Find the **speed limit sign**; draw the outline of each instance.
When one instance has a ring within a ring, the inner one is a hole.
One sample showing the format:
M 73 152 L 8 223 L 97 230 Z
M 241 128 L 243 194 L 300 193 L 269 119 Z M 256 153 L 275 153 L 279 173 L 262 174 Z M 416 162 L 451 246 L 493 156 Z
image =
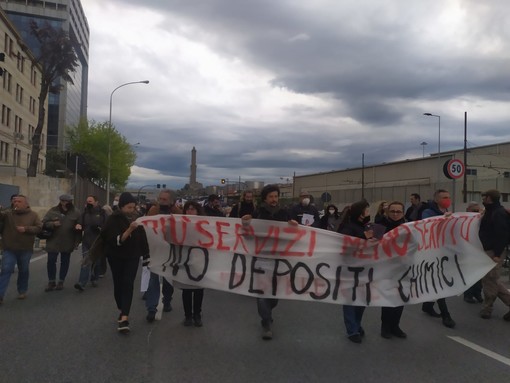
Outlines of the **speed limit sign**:
M 465 166 L 463 162 L 461 160 L 457 159 L 454 159 L 446 161 L 443 168 L 445 176 L 450 179 L 458 179 L 462 177 L 464 175 L 465 171 Z

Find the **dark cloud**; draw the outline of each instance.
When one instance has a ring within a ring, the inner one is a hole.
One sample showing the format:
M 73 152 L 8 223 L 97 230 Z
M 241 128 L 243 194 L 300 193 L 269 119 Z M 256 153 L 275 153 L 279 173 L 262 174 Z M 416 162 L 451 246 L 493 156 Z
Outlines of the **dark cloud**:
M 115 122 L 132 142 L 141 142 L 137 166 L 156 170 L 178 182 L 189 176 L 190 152 L 193 145 L 198 149 L 199 178 L 213 183 L 220 178 L 250 177 L 275 181 L 296 172 L 300 174 L 359 166 L 362 152 L 369 164 L 422 156 L 422 141 L 428 142 L 426 153 L 437 149 L 437 120 L 422 116 L 426 112 L 442 115 L 442 147 L 453 149 L 463 146 L 463 111 L 469 110 L 473 120 L 469 127 L 469 139 L 481 145 L 509 139 L 507 102 L 510 98 L 510 85 L 506 82 L 510 36 L 506 18 L 510 7 L 504 0 L 487 3 L 470 0 L 460 2 L 441 2 L 393 0 L 382 3 L 361 1 L 276 1 L 223 0 L 189 1 L 123 0 L 109 3 L 140 10 L 153 9 L 159 17 L 160 38 L 152 44 L 149 40 L 142 46 L 131 43 L 122 46 L 120 56 L 107 53 L 113 43 L 101 41 L 100 65 L 91 60 L 91 74 L 110 69 L 121 62 L 127 68 L 113 71 L 108 79 L 114 84 L 123 83 L 127 77 L 151 78 L 150 90 L 137 90 L 141 102 L 131 104 L 127 95 L 115 95 Z M 196 88 L 205 93 L 223 80 L 205 78 L 199 62 L 177 60 L 190 52 L 175 42 L 176 37 L 206 47 L 226 62 L 210 63 L 219 67 L 237 62 L 264 75 L 268 86 L 291 94 L 309 96 L 307 101 L 281 104 L 279 117 L 261 115 L 256 118 L 250 112 L 250 100 L 259 107 L 266 100 L 238 92 L 249 101 L 236 103 L 213 92 L 209 101 L 188 94 L 187 89 Z M 94 108 L 99 115 L 106 113 L 108 89 L 91 89 L 89 97 L 103 100 Z M 174 60 L 162 55 L 160 50 L 171 45 L 176 55 Z

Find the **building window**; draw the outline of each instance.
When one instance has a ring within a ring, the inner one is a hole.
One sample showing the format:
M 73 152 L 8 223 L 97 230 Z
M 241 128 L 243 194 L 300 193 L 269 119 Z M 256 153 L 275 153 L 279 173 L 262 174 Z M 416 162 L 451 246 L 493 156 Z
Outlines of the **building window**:
M 22 132 L 22 126 L 23 122 L 22 118 L 16 115 L 15 118 L 15 123 L 14 132 L 18 134 L 21 134 Z
M 0 141 L 0 161 L 7 162 L 8 160 L 8 156 L 9 144 L 3 141 Z
M 16 86 L 16 101 L 21 104 L 22 104 L 23 100 L 23 87 L 21 87 L 18 83 Z
M 477 169 L 468 169 L 470 168 L 466 169 L 466 175 L 471 175 L 476 176 L 477 174 Z
M 13 152 L 13 164 L 14 166 L 19 167 L 20 163 L 20 159 L 21 151 L 19 149 L 15 148 Z
M 10 119 L 11 109 L 9 108 L 5 105 L 3 105 L 2 108 L 2 118 L 1 120 L 3 125 L 10 127 Z
M 37 82 L 37 72 L 34 67 L 31 72 L 31 84 L 35 86 L 36 86 Z
M 3 90 L 4 88 L 7 92 L 11 93 L 11 89 L 12 77 L 11 73 L 5 72 L 3 74 Z

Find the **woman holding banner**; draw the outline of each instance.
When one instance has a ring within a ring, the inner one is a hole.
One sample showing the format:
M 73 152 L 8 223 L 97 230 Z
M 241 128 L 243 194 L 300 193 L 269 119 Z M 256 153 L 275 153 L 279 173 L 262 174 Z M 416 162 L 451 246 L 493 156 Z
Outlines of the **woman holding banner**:
M 373 230 L 370 230 L 367 226 L 370 220 L 369 204 L 365 199 L 352 204 L 350 208 L 346 213 L 344 217 L 344 220 L 341 225 L 342 228 L 340 232 L 342 234 L 365 239 L 369 239 L 373 238 Z M 343 313 L 348 339 L 355 343 L 361 343 L 365 332 L 361 325 L 361 322 L 365 308 L 364 306 L 343 305 Z
M 202 303 L 205 289 L 194 286 L 181 283 L 177 281 L 174 281 L 174 286 L 182 289 L 182 299 L 185 316 L 183 323 L 184 326 L 188 327 L 193 325 L 196 327 L 202 327 L 203 325 L 201 317 Z M 183 213 L 186 215 L 204 215 L 202 206 L 197 201 L 187 201 L 183 208 Z
M 114 296 L 117 307 L 120 312 L 118 319 L 118 331 L 121 333 L 129 333 L 130 329 L 128 318 L 132 302 L 134 281 L 138 270 L 140 257 L 144 258 L 144 264 L 149 262 L 149 249 L 146 234 L 144 228 L 135 221 L 137 217 L 136 208 L 136 200 L 129 192 L 125 192 L 120 195 L 118 205 L 119 209 L 109 216 L 101 233 L 103 239 L 105 244 L 105 251 L 110 267 L 112 273 L 114 289 Z
M 406 338 L 407 334 L 400 329 L 400 320 L 403 312 L 404 306 L 399 306 L 395 307 L 381 307 L 381 336 L 386 339 L 390 339 L 393 336 L 400 338 Z M 393 201 L 388 205 L 387 214 L 380 223 L 386 227 L 386 233 L 406 222 L 404 215 L 404 204 L 397 201 Z

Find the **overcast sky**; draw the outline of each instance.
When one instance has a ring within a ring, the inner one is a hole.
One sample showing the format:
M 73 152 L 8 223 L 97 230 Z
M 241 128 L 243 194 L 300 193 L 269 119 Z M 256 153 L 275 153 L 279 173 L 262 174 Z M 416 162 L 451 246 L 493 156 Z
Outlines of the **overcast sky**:
M 196 146 L 198 167 L 197 180 L 205 185 L 218 184 L 221 178 L 277 182 L 299 175 L 361 166 L 362 152 L 367 165 L 419 157 L 438 152 L 438 118 L 423 116 L 427 112 L 441 116 L 441 151 L 463 147 L 464 112 L 468 112 L 468 142 L 471 147 L 510 140 L 510 22 L 510 3 L 506 0 L 481 1 L 477 0 L 385 0 L 381 1 L 361 0 L 192 0 L 83 0 L 82 4 L 91 29 L 88 112 L 89 120 L 108 121 L 110 93 L 119 85 L 133 81 L 150 80 L 150 84 L 129 85 L 116 91 L 113 97 L 112 123 L 135 147 L 138 157 L 128 184 L 133 187 L 156 183 L 178 188 L 189 182 L 191 151 Z

